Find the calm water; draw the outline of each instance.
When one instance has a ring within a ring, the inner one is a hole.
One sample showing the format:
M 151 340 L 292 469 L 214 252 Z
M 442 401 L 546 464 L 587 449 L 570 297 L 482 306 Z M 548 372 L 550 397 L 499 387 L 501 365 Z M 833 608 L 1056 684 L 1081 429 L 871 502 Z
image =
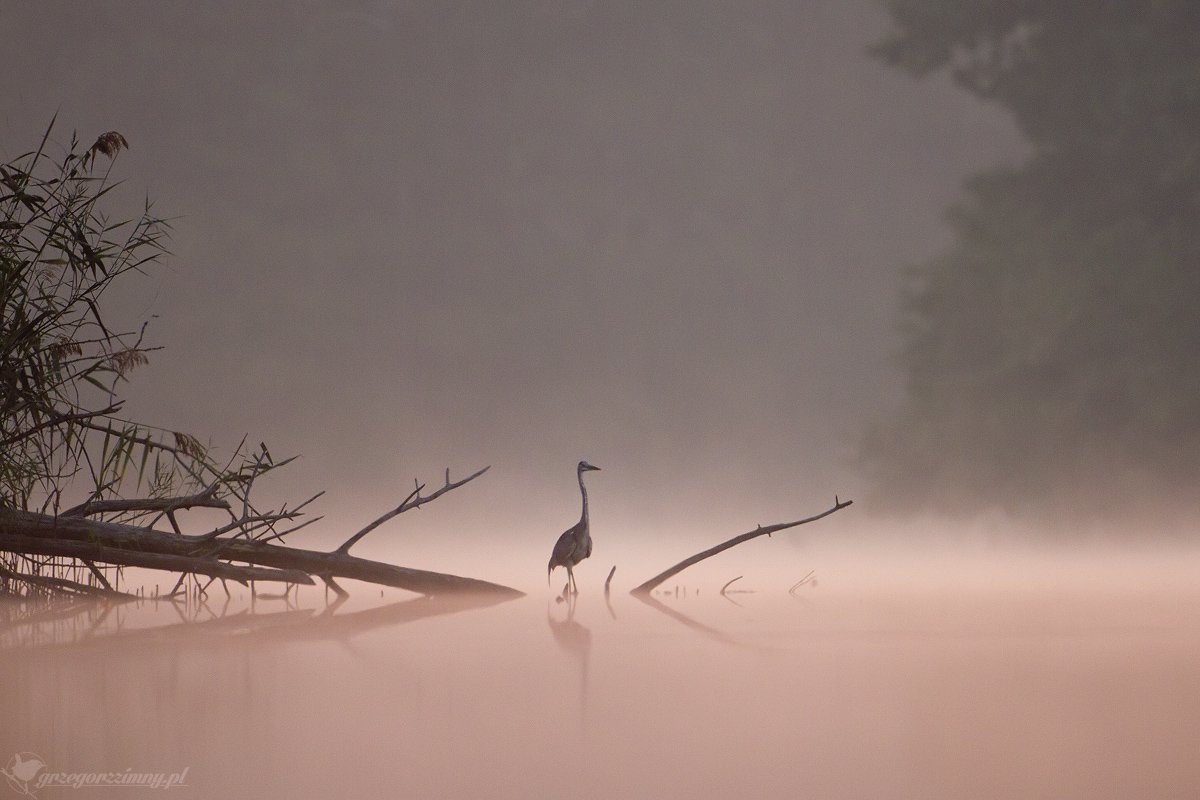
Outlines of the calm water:
M 746 575 L 743 593 L 720 597 L 721 582 L 671 586 L 650 605 L 616 590 L 608 601 L 593 580 L 575 604 L 556 603 L 544 589 L 510 602 L 412 599 L 359 586 L 354 600 L 329 614 L 319 591 L 300 594 L 298 607 L 270 601 L 212 599 L 207 606 L 134 603 L 115 607 L 52 605 L 35 620 L 7 605 L 0 631 L 0 766 L 37 756 L 47 773 L 187 773 L 169 797 L 452 797 L 1179 798 L 1200 796 L 1200 596 L 1185 564 L 1164 580 L 1154 566 L 1063 569 L 1061 564 L 997 581 L 956 567 L 953 580 L 882 570 L 849 583 L 830 578 L 789 595 L 787 582 Z M 40 797 L 154 797 L 150 788 L 86 787 L 37 790 Z M 0 797 L 19 796 L 0 776 Z

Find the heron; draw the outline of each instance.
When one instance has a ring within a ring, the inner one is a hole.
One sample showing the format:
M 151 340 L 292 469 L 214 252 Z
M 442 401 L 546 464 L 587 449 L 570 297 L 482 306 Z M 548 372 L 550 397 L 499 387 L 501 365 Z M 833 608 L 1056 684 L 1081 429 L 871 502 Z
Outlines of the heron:
M 588 471 L 599 471 L 600 468 L 592 465 L 585 460 L 577 464 L 577 477 L 582 497 L 582 513 L 579 522 L 561 534 L 555 544 L 548 563 L 548 586 L 552 570 L 558 566 L 566 567 L 568 575 L 568 583 L 564 593 L 571 592 L 577 594 L 577 588 L 573 574 L 573 567 L 592 554 L 592 540 L 590 535 L 587 494 L 582 474 Z

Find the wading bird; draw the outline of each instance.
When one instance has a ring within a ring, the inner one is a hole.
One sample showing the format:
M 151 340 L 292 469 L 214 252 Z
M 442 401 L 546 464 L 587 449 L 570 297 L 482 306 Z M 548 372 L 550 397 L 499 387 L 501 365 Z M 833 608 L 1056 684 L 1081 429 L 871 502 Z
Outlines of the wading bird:
M 578 594 L 573 573 L 573 567 L 581 561 L 589 557 L 592 551 L 592 541 L 589 528 L 588 501 L 587 494 L 583 479 L 583 473 L 587 471 L 597 471 L 601 469 L 581 460 L 577 466 L 577 476 L 582 497 L 582 512 L 580 521 L 560 535 L 554 547 L 548 563 L 548 586 L 550 581 L 550 574 L 555 567 L 560 566 L 567 568 L 568 582 L 564 594 L 570 592 Z

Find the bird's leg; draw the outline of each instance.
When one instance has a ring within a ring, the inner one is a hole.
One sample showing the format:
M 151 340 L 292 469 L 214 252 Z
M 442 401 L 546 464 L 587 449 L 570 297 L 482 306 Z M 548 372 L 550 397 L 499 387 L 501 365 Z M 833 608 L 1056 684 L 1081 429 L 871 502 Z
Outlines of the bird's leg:
M 568 577 L 568 590 L 573 594 L 577 594 L 577 588 L 575 584 L 575 580 L 573 575 L 573 571 L 572 567 L 568 565 L 567 567 Z

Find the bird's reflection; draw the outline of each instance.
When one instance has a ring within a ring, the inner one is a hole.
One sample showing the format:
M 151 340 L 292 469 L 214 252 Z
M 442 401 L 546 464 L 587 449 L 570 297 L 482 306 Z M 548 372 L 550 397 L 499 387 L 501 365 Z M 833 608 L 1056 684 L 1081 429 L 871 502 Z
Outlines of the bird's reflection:
M 591 631 L 575 620 L 578 595 L 568 593 L 564 603 L 558 605 L 559 610 L 565 606 L 565 619 L 557 619 L 550 606 L 547 607 L 547 621 L 556 644 L 577 664 L 580 679 L 579 698 L 579 711 L 581 724 L 585 718 L 588 687 L 588 669 L 592 639 Z

